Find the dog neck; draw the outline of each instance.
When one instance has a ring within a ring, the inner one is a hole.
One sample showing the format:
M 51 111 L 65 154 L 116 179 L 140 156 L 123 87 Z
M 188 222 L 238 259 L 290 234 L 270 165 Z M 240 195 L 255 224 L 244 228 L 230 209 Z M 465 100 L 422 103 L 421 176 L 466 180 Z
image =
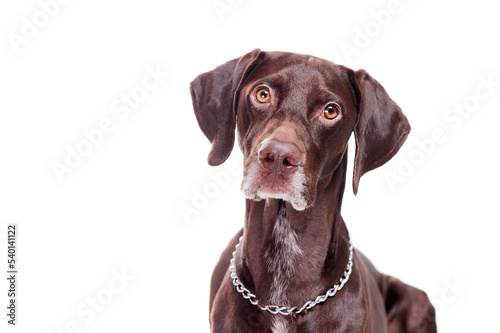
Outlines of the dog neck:
M 340 214 L 341 205 L 344 188 L 347 162 L 346 153 L 337 169 L 331 174 L 319 180 L 316 200 L 313 206 L 303 211 L 294 210 L 290 203 L 276 199 L 268 199 L 264 201 L 247 200 L 244 236 L 237 265 L 238 274 L 245 285 L 261 300 L 261 304 L 288 306 L 299 306 L 329 289 L 342 275 L 348 261 L 348 246 L 349 239 L 347 230 Z

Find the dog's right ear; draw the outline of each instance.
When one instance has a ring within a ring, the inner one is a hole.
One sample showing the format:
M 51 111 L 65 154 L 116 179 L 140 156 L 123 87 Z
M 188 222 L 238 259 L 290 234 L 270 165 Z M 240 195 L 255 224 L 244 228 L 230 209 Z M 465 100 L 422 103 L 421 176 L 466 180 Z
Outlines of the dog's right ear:
M 229 156 L 233 148 L 235 136 L 236 118 L 236 111 L 239 87 L 256 64 L 261 53 L 260 49 L 256 49 L 238 58 L 230 61 L 218 67 L 213 70 L 199 75 L 191 82 L 190 87 L 194 111 L 200 127 L 203 132 L 212 144 L 212 148 L 208 156 L 208 163 L 213 166 L 221 165 Z

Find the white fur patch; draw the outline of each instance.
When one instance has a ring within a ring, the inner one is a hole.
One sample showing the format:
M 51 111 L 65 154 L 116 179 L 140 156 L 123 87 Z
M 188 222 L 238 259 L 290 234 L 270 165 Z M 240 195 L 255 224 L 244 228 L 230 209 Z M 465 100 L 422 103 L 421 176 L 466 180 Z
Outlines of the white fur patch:
M 272 234 L 276 244 L 275 251 L 271 252 L 270 249 L 266 249 L 265 256 L 266 264 L 268 269 L 274 276 L 271 288 L 271 296 L 270 301 L 272 305 L 286 305 L 286 294 L 289 284 L 288 279 L 290 275 L 297 267 L 297 259 L 304 253 L 297 242 L 297 236 L 294 230 L 292 229 L 287 215 L 284 204 L 280 209 L 273 230 Z
M 307 207 L 307 203 L 304 197 L 304 192 L 306 189 L 306 178 L 302 167 L 298 167 L 289 180 L 289 185 L 284 193 L 270 193 L 261 189 L 261 185 L 259 182 L 260 167 L 257 162 L 253 162 L 245 172 L 242 184 L 241 189 L 246 198 L 258 201 L 269 198 L 280 199 L 290 202 L 295 210 L 302 211 Z
M 273 333 L 288 333 L 288 324 L 286 320 L 282 318 L 274 316 L 272 319 L 272 326 L 271 328 Z
M 259 201 L 263 198 L 259 198 L 255 195 L 257 195 L 256 190 L 256 186 L 254 183 L 256 178 L 259 171 L 259 165 L 256 163 L 252 163 L 249 167 L 244 170 L 244 175 L 241 187 L 241 189 L 247 199 L 250 199 Z

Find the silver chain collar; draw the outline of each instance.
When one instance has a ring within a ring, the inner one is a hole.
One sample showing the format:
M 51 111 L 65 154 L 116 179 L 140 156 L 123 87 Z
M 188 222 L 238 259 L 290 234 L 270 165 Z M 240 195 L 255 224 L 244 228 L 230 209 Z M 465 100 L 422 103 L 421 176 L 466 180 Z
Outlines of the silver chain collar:
M 242 294 L 243 298 L 247 299 L 251 304 L 256 306 L 262 310 L 275 314 L 289 315 L 293 313 L 295 314 L 299 314 L 305 310 L 308 310 L 318 304 L 326 301 L 329 297 L 333 297 L 336 293 L 342 289 L 348 280 L 352 271 L 353 261 L 353 246 L 351 240 L 349 240 L 349 258 L 348 263 L 343 275 L 337 283 L 324 294 L 317 296 L 314 300 L 308 301 L 301 307 L 290 307 L 274 305 L 260 305 L 255 295 L 250 292 L 242 283 L 236 275 L 235 260 L 236 249 L 237 249 L 243 237 L 240 237 L 239 242 L 236 244 L 235 249 L 232 254 L 232 258 L 230 261 L 230 277 L 234 286 L 235 286 L 237 291 Z

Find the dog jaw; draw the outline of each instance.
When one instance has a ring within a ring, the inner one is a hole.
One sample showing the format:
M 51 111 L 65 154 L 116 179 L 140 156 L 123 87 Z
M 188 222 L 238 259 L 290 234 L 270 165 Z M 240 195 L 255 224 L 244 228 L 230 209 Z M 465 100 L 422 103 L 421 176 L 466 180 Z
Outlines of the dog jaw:
M 246 198 L 257 201 L 265 199 L 281 199 L 292 204 L 293 208 L 299 211 L 305 210 L 309 205 L 307 202 L 305 193 L 307 189 L 306 178 L 303 167 L 299 166 L 287 180 L 278 175 L 274 175 L 267 173 L 259 166 L 258 162 L 253 162 L 245 169 L 241 189 Z

